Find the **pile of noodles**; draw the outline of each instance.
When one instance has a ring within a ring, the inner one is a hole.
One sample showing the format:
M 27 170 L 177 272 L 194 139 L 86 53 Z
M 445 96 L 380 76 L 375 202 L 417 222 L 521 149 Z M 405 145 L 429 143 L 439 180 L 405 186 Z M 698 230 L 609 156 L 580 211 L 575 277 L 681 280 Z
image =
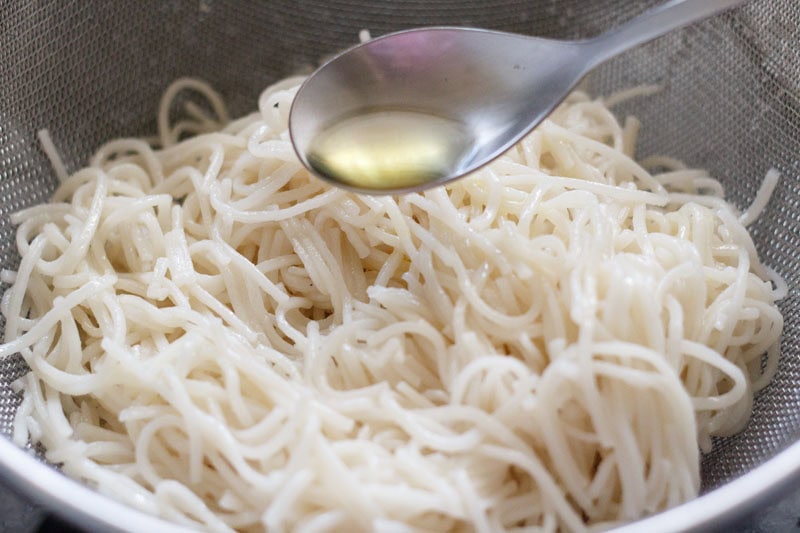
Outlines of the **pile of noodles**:
M 1 302 L 6 324 L 1 356 L 20 352 L 32 370 L 17 383 L 23 395 L 13 429 L 16 443 L 42 443 L 49 461 L 113 498 L 177 523 L 220 531 L 497 530 L 540 525 L 545 531 L 609 527 L 683 502 L 699 492 L 699 449 L 710 447 L 711 437 L 734 434 L 748 423 L 754 391 L 764 387 L 776 369 L 782 318 L 774 302 L 786 291 L 779 278 L 760 263 L 745 227 L 764 205 L 778 177 L 770 171 L 754 206 L 742 215 L 724 201 L 720 182 L 663 157 L 646 164 L 670 170 L 654 175 L 632 159 L 639 122 L 618 123 L 608 109 L 618 98 L 594 100 L 577 91 L 542 125 L 494 164 L 448 186 L 397 197 L 358 196 L 323 184 L 301 167 L 288 140 L 287 115 L 300 78 L 269 87 L 259 99 L 259 112 L 228 123 L 221 99 L 200 81 L 180 80 L 167 91 L 159 114 L 159 140 L 115 139 L 101 148 L 86 167 L 68 176 L 45 131 L 41 138 L 62 181 L 51 202 L 14 214 L 21 265 L 3 278 L 12 285 Z M 186 120 L 168 123 L 176 93 L 186 89 L 205 94 L 215 115 L 190 104 Z

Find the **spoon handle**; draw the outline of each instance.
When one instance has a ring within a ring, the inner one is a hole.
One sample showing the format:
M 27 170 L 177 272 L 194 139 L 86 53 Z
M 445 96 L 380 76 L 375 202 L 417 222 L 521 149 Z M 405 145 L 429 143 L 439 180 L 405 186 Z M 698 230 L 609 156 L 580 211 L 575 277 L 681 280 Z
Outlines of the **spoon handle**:
M 629 49 L 654 39 L 675 29 L 703 19 L 742 3 L 745 0 L 671 0 L 653 9 L 649 10 L 620 26 L 588 42 L 594 51 L 596 64 L 601 63 Z

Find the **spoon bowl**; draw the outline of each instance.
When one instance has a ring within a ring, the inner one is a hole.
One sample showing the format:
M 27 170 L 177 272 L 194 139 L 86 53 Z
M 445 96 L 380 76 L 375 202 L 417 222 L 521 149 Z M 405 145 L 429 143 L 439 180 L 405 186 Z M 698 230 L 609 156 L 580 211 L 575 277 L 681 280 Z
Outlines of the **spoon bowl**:
M 597 38 L 581 41 L 560 41 L 472 28 L 438 27 L 409 30 L 390 34 L 351 48 L 323 65 L 301 85 L 290 110 L 289 127 L 293 146 L 302 163 L 318 177 L 352 191 L 375 194 L 403 193 L 443 184 L 470 173 L 500 156 L 547 117 L 589 70 L 621 52 L 684 25 L 739 4 L 743 0 L 672 0 Z

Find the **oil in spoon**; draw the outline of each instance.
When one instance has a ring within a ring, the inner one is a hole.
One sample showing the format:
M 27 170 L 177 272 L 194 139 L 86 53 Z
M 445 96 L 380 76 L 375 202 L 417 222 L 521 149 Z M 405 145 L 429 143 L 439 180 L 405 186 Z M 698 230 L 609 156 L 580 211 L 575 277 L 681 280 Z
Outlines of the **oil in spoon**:
M 306 157 L 314 171 L 329 180 L 354 187 L 372 190 L 410 188 L 453 175 L 473 145 L 472 137 L 464 124 L 443 117 L 415 111 L 380 109 L 344 118 L 324 129 L 312 140 Z

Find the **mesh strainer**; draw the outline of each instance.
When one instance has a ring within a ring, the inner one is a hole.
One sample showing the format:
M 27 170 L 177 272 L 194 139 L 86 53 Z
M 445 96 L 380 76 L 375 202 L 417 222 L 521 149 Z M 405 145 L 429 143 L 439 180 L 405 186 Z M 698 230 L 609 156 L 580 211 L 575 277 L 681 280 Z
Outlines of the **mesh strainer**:
M 146 1 L 20 2 L 0 0 L 0 267 L 15 268 L 17 261 L 8 214 L 49 197 L 56 181 L 36 140 L 36 130 L 48 127 L 70 170 L 75 170 L 99 144 L 111 137 L 152 134 L 156 106 L 161 92 L 173 79 L 187 74 L 207 80 L 223 94 L 235 115 L 254 109 L 259 90 L 278 78 L 310 68 L 323 56 L 354 43 L 359 29 L 368 28 L 376 35 L 409 27 L 439 24 L 476 26 L 552 37 L 577 38 L 595 35 L 657 3 L 649 0 L 465 0 L 403 0 L 390 3 L 373 0 L 273 0 L 269 2 L 229 0 Z M 595 95 L 641 84 L 659 83 L 665 90 L 653 97 L 629 102 L 619 113 L 635 113 L 644 122 L 638 155 L 668 154 L 709 170 L 724 182 L 729 199 L 741 207 L 750 203 L 767 169 L 775 167 L 784 175 L 768 209 L 752 231 L 763 258 L 796 288 L 800 261 L 800 8 L 796 0 L 755 0 L 740 9 L 673 34 L 621 56 L 590 76 L 589 87 Z M 753 420 L 746 431 L 735 437 L 716 441 L 714 451 L 703 458 L 704 497 L 638 525 L 650 531 L 704 527 L 717 520 L 730 520 L 796 479 L 800 470 L 800 442 L 800 378 L 800 298 L 794 288 L 781 304 L 786 320 L 781 367 L 773 383 L 757 398 Z M 161 528 L 165 525 L 119 505 L 64 477 L 30 450 L 19 450 L 5 438 L 0 439 L 0 472 L 21 491 L 88 527 Z M 8 385 L 26 370 L 18 357 L 0 362 L 0 431 L 7 438 L 19 399 Z

